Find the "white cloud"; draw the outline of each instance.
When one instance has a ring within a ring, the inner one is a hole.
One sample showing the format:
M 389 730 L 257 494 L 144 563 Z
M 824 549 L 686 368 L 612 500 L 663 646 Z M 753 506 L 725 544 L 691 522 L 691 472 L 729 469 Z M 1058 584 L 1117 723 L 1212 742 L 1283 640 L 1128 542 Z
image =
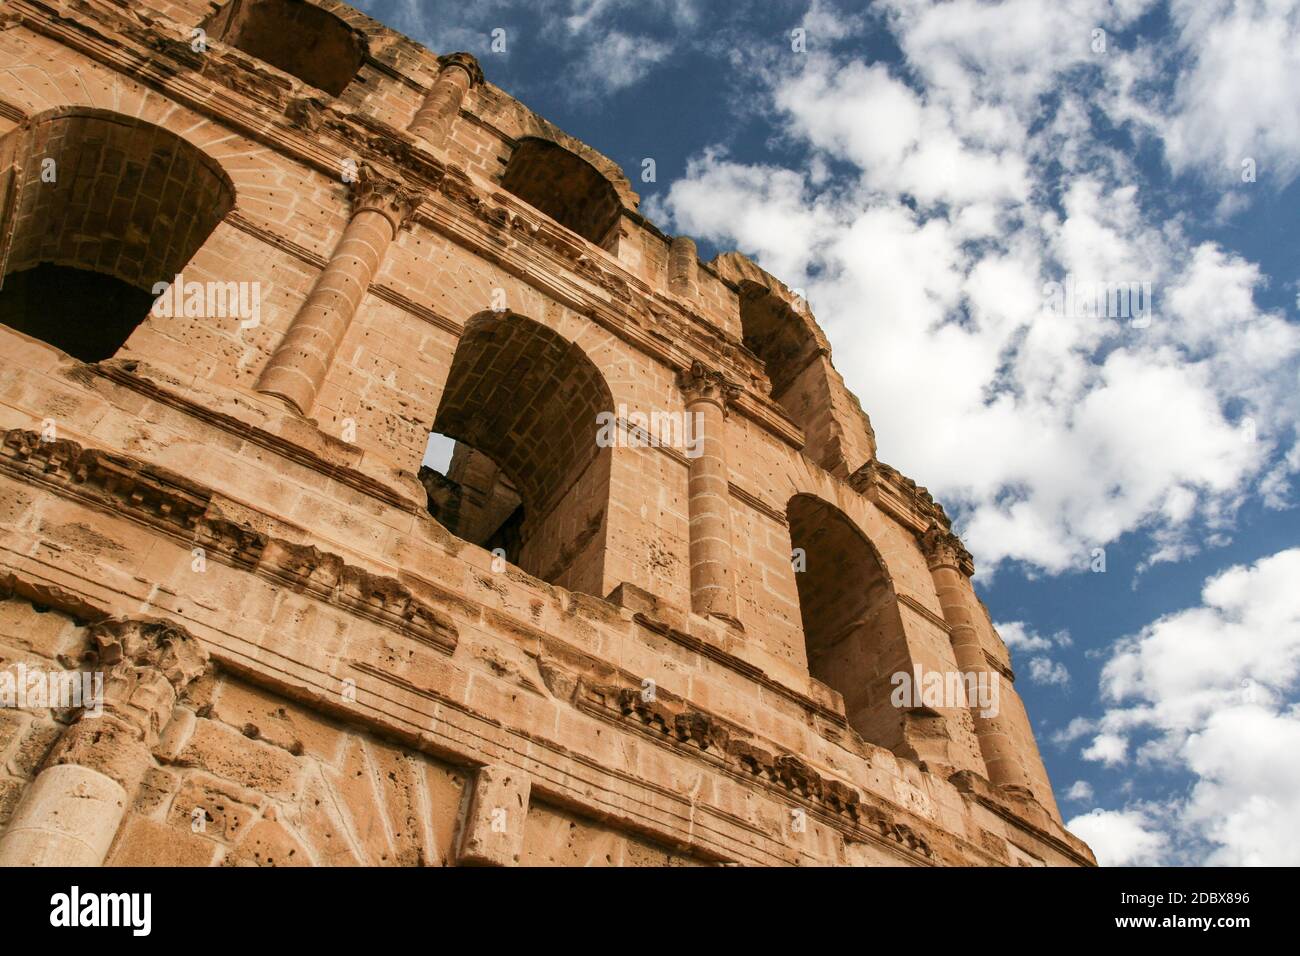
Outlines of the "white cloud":
M 700 12 L 695 0 L 566 0 L 547 0 L 556 8 L 567 7 L 567 14 L 556 9 L 554 23 L 563 25 L 561 42 L 577 60 L 564 71 L 580 79 L 566 88 L 571 97 L 578 100 L 589 100 L 630 87 L 645 78 L 653 68 L 692 40 L 691 32 L 698 22 Z M 670 28 L 667 36 L 657 36 L 630 32 L 619 25 L 630 7 L 653 14 L 656 21 Z
M 1094 737 L 1092 744 L 1081 752 L 1081 756 L 1087 760 L 1100 762 L 1107 766 L 1116 766 L 1124 763 L 1127 759 L 1128 740 L 1118 734 L 1103 733 Z
M 1223 536 L 1246 495 L 1257 493 L 1276 503 L 1285 492 L 1286 476 L 1269 460 L 1294 442 L 1300 407 L 1295 386 L 1300 328 L 1255 303 L 1266 280 L 1255 264 L 1214 244 L 1190 242 L 1178 218 L 1154 218 L 1144 204 L 1145 179 L 1127 156 L 1095 133 L 1084 75 L 1100 79 L 1110 111 L 1141 117 L 1135 53 L 1112 46 L 1101 61 L 1088 44 L 1095 25 L 1121 30 L 1151 4 L 1022 0 L 995 5 L 959 0 L 935 7 L 917 0 L 895 0 L 888 9 L 910 72 L 814 52 L 797 59 L 803 66 L 769 77 L 776 122 L 786 121 L 790 142 L 810 158 L 796 168 L 736 163 L 718 149 L 699 155 L 650 213 L 673 218 L 676 230 L 740 248 L 790 285 L 803 289 L 836 350 L 836 363 L 874 421 L 882 458 L 927 484 L 956 513 L 982 574 L 1009 560 L 1056 573 L 1082 567 L 1094 550 L 1138 529 L 1152 535 L 1145 564 L 1181 559 Z M 1045 308 L 1046 283 L 1068 279 L 1077 284 L 1135 282 L 1151 291 L 1149 325 L 1110 315 Z M 1051 90 L 1058 104 L 1045 112 L 1041 96 Z
M 1162 617 L 1136 635 L 1118 643 L 1102 673 L 1102 692 L 1110 707 L 1094 726 L 1101 729 L 1081 756 L 1115 766 L 1125 760 L 1130 740 L 1145 737 L 1138 751 L 1139 764 L 1190 776 L 1193 784 L 1186 796 L 1168 801 L 1166 817 L 1158 823 L 1132 809 L 1096 812 L 1070 822 L 1071 829 L 1090 840 L 1088 827 L 1097 827 L 1107 851 L 1119 858 L 1147 853 L 1154 827 L 1165 833 L 1181 862 L 1236 865 L 1300 865 L 1300 844 L 1277 836 L 1300 831 L 1300 704 L 1294 702 L 1300 671 L 1300 549 L 1288 549 L 1246 566 L 1234 566 L 1205 581 L 1200 605 Z
M 596 76 L 600 78 L 598 86 L 609 92 L 620 90 L 641 80 L 653 66 L 668 56 L 673 49 L 670 44 L 645 37 L 634 37 L 616 30 L 611 30 L 588 42 L 586 58 L 582 61 L 581 73 L 586 76 Z M 592 90 L 592 85 L 578 84 L 577 89 Z
M 1057 686 L 1063 686 L 1069 683 L 1070 677 L 1069 672 L 1065 665 L 1059 661 L 1043 656 L 1039 656 L 1029 659 L 1029 678 L 1032 683 L 1040 685 Z
M 1089 813 L 1077 816 L 1068 821 L 1067 828 L 1088 843 L 1101 866 L 1158 865 L 1163 862 L 1168 846 L 1168 836 L 1153 827 L 1153 820 L 1140 810 L 1112 811 L 1096 809 Z
M 1075 781 L 1065 792 L 1065 798 L 1072 801 L 1085 802 L 1089 802 L 1093 800 L 1095 794 L 1092 786 L 1088 781 L 1080 779 Z
M 1160 129 L 1170 160 L 1176 169 L 1196 168 L 1229 183 L 1239 183 L 1243 159 L 1254 158 L 1261 182 L 1272 180 L 1275 189 L 1284 186 L 1300 172 L 1300 99 L 1295 94 L 1300 87 L 1300 3 L 1295 0 L 1172 0 L 1171 13 L 1178 39 L 1170 54 L 1186 65 L 1179 75 L 1167 124 Z
M 1066 727 L 1053 733 L 1051 737 L 1052 742 L 1059 745 L 1065 745 L 1073 742 L 1096 730 L 1096 722 L 1083 717 L 1074 717 Z
M 1014 621 L 995 624 L 995 628 L 1015 657 L 1020 653 L 1032 654 L 1027 663 L 1029 681 L 1037 685 L 1063 686 L 1069 683 L 1070 675 L 1067 667 L 1047 653 L 1055 648 L 1069 648 L 1073 643 L 1067 630 L 1048 636 L 1040 635 L 1024 622 Z
M 1054 643 L 1051 638 L 1043 637 L 1034 632 L 1030 626 L 1020 621 L 996 623 L 995 628 L 1009 649 L 1013 651 L 1022 651 L 1029 652 L 1046 650 L 1052 647 Z

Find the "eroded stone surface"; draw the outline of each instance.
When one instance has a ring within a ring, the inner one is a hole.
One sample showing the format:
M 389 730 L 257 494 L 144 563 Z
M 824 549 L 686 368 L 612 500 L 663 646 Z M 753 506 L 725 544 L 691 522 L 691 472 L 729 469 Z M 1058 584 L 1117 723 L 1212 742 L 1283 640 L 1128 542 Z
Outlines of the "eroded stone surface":
M 637 214 L 638 198 L 620 168 L 497 89 L 469 54 L 424 49 L 342 4 L 213 3 L 89 0 L 60 8 L 11 3 L 0 31 L 0 262 L 0 673 L 101 674 L 103 716 L 61 702 L 0 709 L 0 862 L 138 865 L 1090 865 L 1091 852 L 1063 828 L 1003 644 L 971 586 L 972 560 L 927 489 L 877 459 L 874 429 L 831 362 L 829 343 L 799 296 L 737 252 L 701 264 L 690 237 L 666 237 Z M 1002 712 L 981 717 L 961 700 L 896 708 L 881 698 L 894 673 L 974 670 L 1002 682 Z M 458 442 L 446 476 L 420 470 L 431 426 Z M 184 272 L 170 309 L 153 309 L 153 285 Z M 202 24 L 213 40 L 203 53 L 180 39 Z M 92 308 L 104 321 L 90 330 L 76 319 Z

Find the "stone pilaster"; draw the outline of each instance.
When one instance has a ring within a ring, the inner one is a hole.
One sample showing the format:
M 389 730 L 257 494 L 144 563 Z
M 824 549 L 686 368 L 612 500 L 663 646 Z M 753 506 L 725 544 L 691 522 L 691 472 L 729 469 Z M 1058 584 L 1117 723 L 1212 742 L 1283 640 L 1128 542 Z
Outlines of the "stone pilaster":
M 201 645 L 182 628 L 160 620 L 114 620 L 92 626 L 91 636 L 98 663 L 90 665 L 103 673 L 102 714 L 86 708 L 57 742 L 39 775 L 26 791 L 0 841 L 0 866 L 101 866 L 137 788 L 152 762 L 151 752 L 173 714 L 178 697 L 204 670 L 208 658 Z
M 259 379 L 257 390 L 288 402 L 302 414 L 309 415 L 339 347 L 390 245 L 418 207 L 418 197 L 401 183 L 383 177 L 367 166 L 363 166 L 353 187 L 353 214 L 340 242 Z
M 671 242 L 669 258 L 669 287 L 672 292 L 686 298 L 695 298 L 698 294 L 698 252 L 695 242 L 687 236 L 677 236 Z
M 459 52 L 445 55 L 439 58 L 440 72 L 408 128 L 409 132 L 422 138 L 433 146 L 440 147 L 445 143 L 467 93 L 472 88 L 484 82 L 483 73 L 476 59 L 468 53 Z
M 692 610 L 701 614 L 720 618 L 729 623 L 737 624 L 733 564 L 734 558 L 731 534 L 729 479 L 724 433 L 728 404 L 739 391 L 737 386 L 727 381 L 721 372 L 710 370 L 696 360 L 690 370 L 679 375 L 679 386 L 683 394 L 694 446 L 690 461 L 688 495 L 690 571 Z
M 1055 814 L 1056 807 L 1025 710 L 1011 678 L 990 662 L 984 645 L 988 635 L 987 618 L 981 607 L 969 577 L 973 570 L 971 557 L 956 535 L 937 523 L 930 526 L 921 541 L 950 633 L 955 658 L 961 673 L 981 675 L 999 684 L 997 714 L 985 715 L 977 705 L 970 709 L 989 780 L 997 785 L 1030 793 Z

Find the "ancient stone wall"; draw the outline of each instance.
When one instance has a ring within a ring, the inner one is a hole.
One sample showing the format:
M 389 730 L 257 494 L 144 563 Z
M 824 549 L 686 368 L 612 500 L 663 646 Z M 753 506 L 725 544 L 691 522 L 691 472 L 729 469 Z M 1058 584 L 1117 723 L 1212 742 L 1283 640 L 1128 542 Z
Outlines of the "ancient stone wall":
M 829 344 L 798 296 L 738 253 L 702 264 L 689 237 L 669 237 L 643 218 L 625 174 L 494 86 L 470 55 L 428 51 L 334 0 L 254 0 L 242 9 L 192 0 L 4 2 L 0 22 L 0 388 L 0 668 L 107 675 L 103 715 L 72 708 L 0 708 L 0 863 L 622 865 L 1091 864 L 1089 849 L 1063 829 L 1005 649 L 971 586 L 972 562 L 928 492 L 877 459 L 871 424 L 833 366 Z M 892 705 L 890 677 L 919 670 L 999 679 L 1004 708 L 986 715 L 965 700 Z M 431 430 L 462 443 L 448 476 L 419 472 Z M 295 44 L 267 32 L 292 23 Z

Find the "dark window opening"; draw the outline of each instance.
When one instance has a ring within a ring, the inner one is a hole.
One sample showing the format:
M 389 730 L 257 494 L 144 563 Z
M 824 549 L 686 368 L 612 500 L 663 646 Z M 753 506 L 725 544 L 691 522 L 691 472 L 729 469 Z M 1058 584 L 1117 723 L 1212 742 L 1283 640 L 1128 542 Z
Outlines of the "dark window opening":
M 787 511 L 793 548 L 801 549 L 806 569 L 795 573 L 810 674 L 843 695 L 848 722 L 864 739 L 891 749 L 903 746 L 901 711 L 890 702 L 892 674 L 912 670 L 895 593 L 871 544 L 841 511 L 820 499 L 799 494 L 790 500 Z
M 426 465 L 419 474 L 429 496 L 430 513 L 457 536 L 491 550 L 499 548 L 509 562 L 547 582 L 598 596 L 603 595 L 606 518 L 612 450 L 598 445 L 599 414 L 614 407 L 602 374 L 580 348 L 534 320 L 508 313 L 483 313 L 469 320 L 460 339 L 433 427 L 440 445 L 450 439 L 456 443 L 445 472 Z
M 841 446 L 840 428 L 835 419 L 835 396 L 831 380 L 833 373 L 827 352 L 814 332 L 810 320 L 784 299 L 757 283 L 744 283 L 741 288 L 740 313 L 744 346 L 762 361 L 771 384 L 771 395 L 804 433 L 806 456 L 835 475 L 844 473 L 844 450 Z
M 10 159 L 5 190 L 9 197 L 0 231 L 7 243 L 0 256 L 6 270 L 0 290 L 0 322 L 84 361 L 101 361 L 114 355 L 150 313 L 157 287 L 180 274 L 235 202 L 233 186 L 218 165 L 197 148 L 164 128 L 103 110 L 59 111 L 9 133 L 0 143 L 0 154 Z
M 231 0 L 205 23 L 205 28 L 213 38 L 235 47 L 333 96 L 340 96 L 361 68 L 365 55 L 364 38 L 338 17 L 305 0 Z
M 518 492 L 514 485 L 488 456 L 464 444 L 456 443 L 449 461 L 440 469 L 427 463 L 420 468 L 419 477 L 426 490 L 429 513 L 455 535 L 491 551 L 501 551 L 508 562 L 518 565 L 524 512 Z
M 772 385 L 772 394 L 779 402 L 790 391 L 800 373 L 819 353 L 818 344 L 808 324 L 790 304 L 768 290 L 754 284 L 746 284 L 742 289 L 740 303 L 743 342 L 763 363 Z
M 34 268 L 6 276 L 0 289 L 0 323 L 52 345 L 84 362 L 98 362 L 112 357 L 124 343 L 139 322 L 148 312 L 154 300 L 153 295 L 111 276 L 43 262 Z
M 572 231 L 598 246 L 607 247 L 617 234 L 614 228 L 621 214 L 621 202 L 613 185 L 590 163 L 566 149 L 549 141 L 531 137 L 520 140 L 513 153 L 501 181 L 502 187 Z

